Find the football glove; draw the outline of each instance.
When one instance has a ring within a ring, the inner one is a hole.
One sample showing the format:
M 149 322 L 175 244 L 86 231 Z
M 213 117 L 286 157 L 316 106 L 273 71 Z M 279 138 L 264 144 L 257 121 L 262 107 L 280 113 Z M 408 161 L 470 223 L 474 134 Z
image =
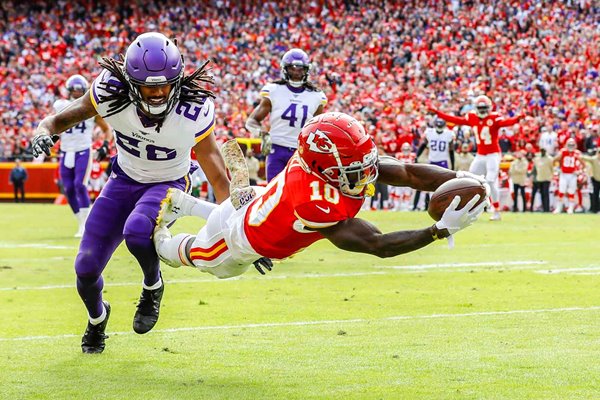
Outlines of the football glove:
M 96 161 L 101 161 L 106 157 L 110 150 L 109 147 L 109 142 L 105 140 L 101 146 L 96 151 Z
M 35 158 L 39 157 L 43 153 L 47 154 L 45 155 L 49 157 L 51 153 L 51 149 L 54 145 L 59 139 L 59 135 L 38 134 L 39 135 L 35 135 L 32 141 L 32 153 Z
M 454 198 L 448 207 L 444 212 L 441 219 L 435 225 L 440 231 L 445 229 L 452 235 L 474 223 L 481 214 L 488 203 L 487 199 L 477 206 L 472 211 L 471 208 L 480 200 L 480 195 L 475 195 L 464 207 L 458 210 L 456 208 L 461 201 L 460 196 L 455 196 Z
M 270 134 L 267 132 L 262 131 L 260 134 L 261 140 L 261 151 L 262 155 L 267 156 L 271 151 L 272 146 Z
M 273 266 L 273 262 L 269 258 L 265 257 L 262 257 L 252 263 L 254 266 L 261 275 L 265 275 L 267 273 L 261 268 L 264 268 L 269 271 L 271 271 Z

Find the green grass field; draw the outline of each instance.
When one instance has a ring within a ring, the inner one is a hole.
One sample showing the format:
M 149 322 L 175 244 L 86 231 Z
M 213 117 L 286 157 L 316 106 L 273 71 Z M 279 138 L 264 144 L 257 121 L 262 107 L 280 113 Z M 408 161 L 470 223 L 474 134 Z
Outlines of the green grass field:
M 192 269 L 162 267 L 166 285 L 160 320 L 153 331 L 140 337 L 130 327 L 141 288 L 141 270 L 122 244 L 105 270 L 105 298 L 113 305 L 106 350 L 102 355 L 82 355 L 80 342 L 87 316 L 76 292 L 73 263 L 79 241 L 71 237 L 77 226 L 68 208 L 49 205 L 0 205 L 0 212 L 0 399 L 499 399 L 600 399 L 600 265 L 596 240 L 599 218 L 591 215 L 541 215 L 505 214 L 501 224 L 482 220 L 456 237 L 456 248 L 450 251 L 443 241 L 411 254 L 388 259 L 342 252 L 323 241 L 291 259 L 275 265 L 275 270 L 263 278 L 252 268 L 242 278 L 222 281 Z M 377 224 L 384 231 L 421 228 L 431 223 L 426 213 L 365 213 L 361 215 Z M 188 218 L 178 222 L 174 231 L 197 231 L 197 221 Z

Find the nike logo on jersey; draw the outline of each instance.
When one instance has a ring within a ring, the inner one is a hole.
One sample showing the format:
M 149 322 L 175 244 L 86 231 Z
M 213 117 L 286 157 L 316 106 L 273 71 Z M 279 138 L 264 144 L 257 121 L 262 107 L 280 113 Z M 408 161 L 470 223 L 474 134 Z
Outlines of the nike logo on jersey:
M 330 207 L 324 208 L 320 207 L 319 205 L 315 205 L 315 207 L 316 207 L 323 212 L 327 214 L 330 213 Z
M 210 111 L 210 107 L 208 105 L 206 108 L 206 112 L 204 113 L 204 117 L 207 117 Z

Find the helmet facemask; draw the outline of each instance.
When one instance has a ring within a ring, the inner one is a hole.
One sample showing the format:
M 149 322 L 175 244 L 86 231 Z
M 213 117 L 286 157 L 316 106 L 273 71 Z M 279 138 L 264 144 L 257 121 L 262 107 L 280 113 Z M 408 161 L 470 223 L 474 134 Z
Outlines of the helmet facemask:
M 181 91 L 181 87 L 183 75 L 183 68 L 179 75 L 171 80 L 152 78 L 147 79 L 155 82 L 145 82 L 136 80 L 124 71 L 124 75 L 127 80 L 127 84 L 129 88 L 129 95 L 132 102 L 137 108 L 147 116 L 153 119 L 162 119 L 173 109 L 179 98 Z M 169 84 L 172 86 L 166 101 L 159 105 L 154 105 L 149 103 L 144 100 L 139 86 L 146 86 L 146 87 L 167 85 L 165 84 Z
M 343 195 L 355 198 L 364 198 L 364 190 L 368 184 L 373 183 L 378 178 L 378 156 L 377 149 L 373 148 L 370 153 L 366 154 L 361 161 L 354 161 L 347 165 L 343 165 L 338 151 L 334 149 L 333 155 L 338 165 L 330 167 L 319 172 L 326 178 L 328 182 L 339 188 Z

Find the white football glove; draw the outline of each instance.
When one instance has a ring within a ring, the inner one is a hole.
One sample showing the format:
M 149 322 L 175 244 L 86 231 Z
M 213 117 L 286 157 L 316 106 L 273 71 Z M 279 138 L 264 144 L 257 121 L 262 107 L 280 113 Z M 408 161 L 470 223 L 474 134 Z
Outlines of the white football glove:
M 484 208 L 488 206 L 488 201 L 487 199 L 472 210 L 471 209 L 480 199 L 480 195 L 476 195 L 462 208 L 456 211 L 456 208 L 461 201 L 460 196 L 456 196 L 445 211 L 440 220 L 434 225 L 440 230 L 446 229 L 450 234 L 448 238 L 449 246 L 451 249 L 454 245 L 453 235 L 457 232 L 473 224 L 482 213 Z
M 468 171 L 457 171 L 456 176 L 456 178 L 469 178 L 474 179 L 478 181 L 485 187 L 486 191 L 486 196 L 489 197 L 490 195 L 490 188 L 489 183 L 488 183 L 483 175 L 477 175 L 472 173 Z

